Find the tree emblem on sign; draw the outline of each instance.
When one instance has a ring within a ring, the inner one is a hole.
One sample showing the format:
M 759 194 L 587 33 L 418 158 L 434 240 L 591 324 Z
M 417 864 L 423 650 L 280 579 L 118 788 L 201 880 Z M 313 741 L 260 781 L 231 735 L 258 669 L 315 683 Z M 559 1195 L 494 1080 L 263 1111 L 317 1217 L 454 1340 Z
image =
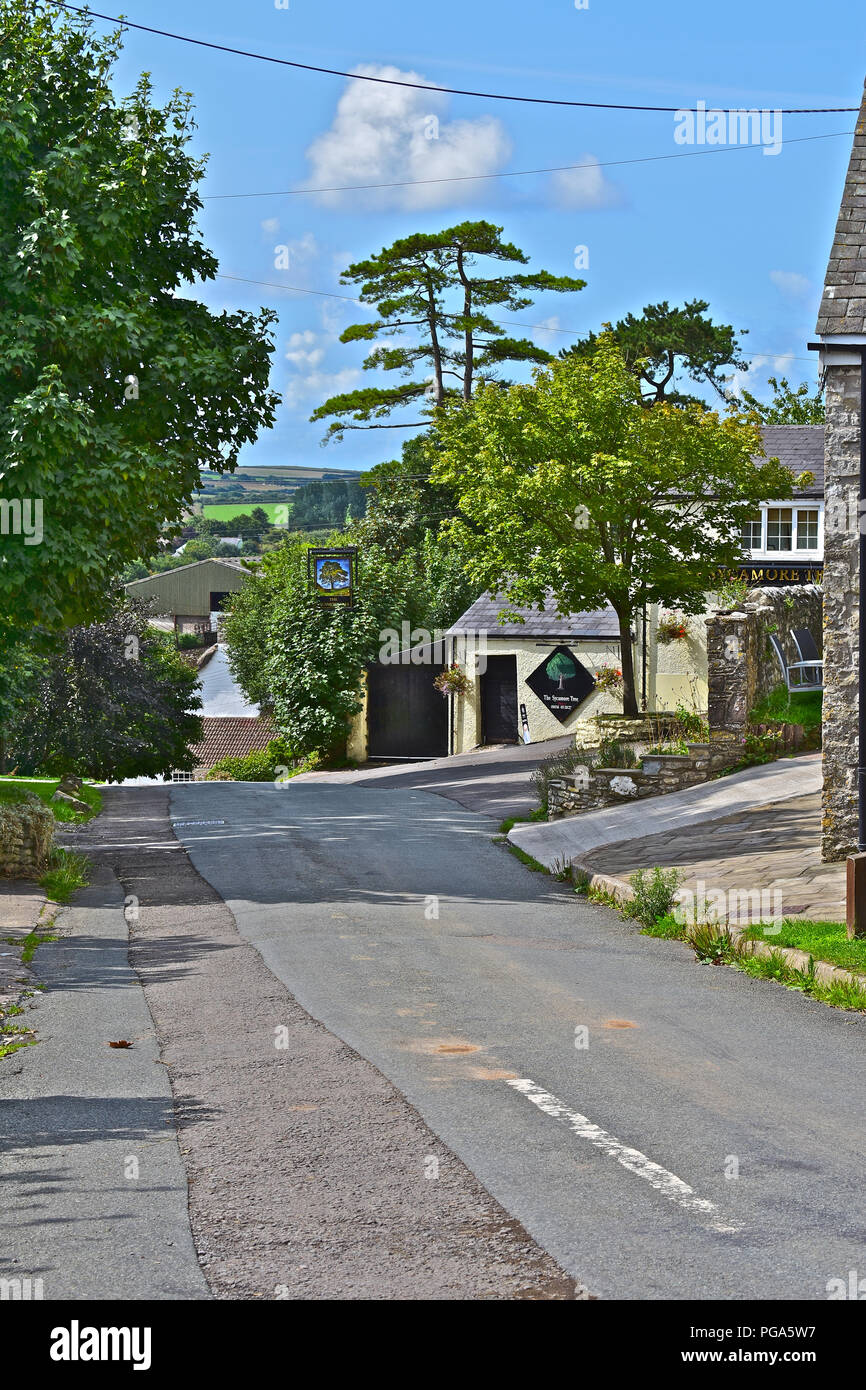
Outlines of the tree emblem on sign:
M 559 680 L 558 689 L 563 691 L 565 681 L 574 677 L 576 673 L 576 667 L 571 658 L 565 652 L 555 652 L 545 667 L 546 674 L 550 680 Z
M 319 582 L 322 587 L 333 590 L 339 580 L 342 585 L 349 583 L 349 577 L 346 568 L 339 562 L 335 560 L 324 561 L 319 570 Z

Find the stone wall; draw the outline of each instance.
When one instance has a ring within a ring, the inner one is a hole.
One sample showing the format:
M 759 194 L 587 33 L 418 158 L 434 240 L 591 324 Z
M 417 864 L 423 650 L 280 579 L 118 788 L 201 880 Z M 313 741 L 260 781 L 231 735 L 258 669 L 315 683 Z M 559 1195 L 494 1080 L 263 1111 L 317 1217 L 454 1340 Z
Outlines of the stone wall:
M 14 877 L 31 878 L 42 872 L 47 864 L 56 823 L 53 813 L 40 799 L 28 793 L 21 801 L 0 805 L 0 875 Z
M 858 758 L 858 664 L 859 601 L 858 528 L 860 367 L 829 365 L 826 374 L 825 480 L 824 651 L 826 659 L 822 741 L 823 753 L 823 784 L 822 851 L 824 860 L 836 861 L 857 850 L 858 828 L 857 764 Z
M 707 617 L 708 682 L 708 714 L 712 738 L 719 733 L 744 731 L 752 708 L 781 682 L 782 675 L 778 660 L 769 642 L 770 634 L 777 638 L 789 662 L 800 660 L 790 634 L 794 628 L 808 628 L 821 650 L 823 622 L 822 590 L 814 584 L 781 588 L 756 588 L 749 591 L 741 608 L 731 613 L 713 613 Z
M 688 744 L 689 754 L 645 754 L 639 758 L 640 767 L 636 769 L 585 767 L 566 777 L 551 780 L 549 784 L 548 820 L 568 815 L 680 790 L 706 781 L 715 773 L 735 763 L 741 751 L 738 738 L 731 736 L 705 744 Z

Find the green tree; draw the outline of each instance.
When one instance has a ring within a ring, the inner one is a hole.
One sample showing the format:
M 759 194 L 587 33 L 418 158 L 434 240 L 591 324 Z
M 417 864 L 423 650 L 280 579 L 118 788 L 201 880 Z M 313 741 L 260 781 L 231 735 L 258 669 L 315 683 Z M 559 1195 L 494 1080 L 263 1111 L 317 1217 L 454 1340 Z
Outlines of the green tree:
M 366 509 L 363 520 L 355 523 L 354 530 L 360 541 L 381 547 L 392 558 L 397 559 L 408 549 L 420 547 L 427 532 L 437 532 L 442 522 L 456 513 L 456 499 L 452 489 L 429 482 L 431 462 L 437 443 L 430 431 L 407 440 L 403 444 L 401 458 L 384 462 L 361 474 L 360 480 L 366 495 Z
M 576 670 L 575 664 L 565 653 L 559 652 L 554 655 L 547 664 L 545 670 L 549 679 L 558 681 L 560 690 L 564 689 L 564 681 L 575 676 Z
M 109 616 L 99 624 L 68 628 L 51 653 L 36 659 L 26 705 L 21 703 L 9 738 L 11 759 L 22 773 L 71 774 L 106 780 L 169 774 L 173 769 L 191 770 L 195 762 L 189 747 L 202 739 L 202 725 L 196 673 L 177 656 L 172 638 L 149 627 L 147 604 L 126 599 L 115 604 Z
M 0 648 L 29 628 L 47 631 L 90 621 L 102 611 L 113 575 L 128 561 L 155 553 L 163 521 L 179 519 L 198 485 L 200 467 L 218 475 L 234 468 L 240 449 L 273 420 L 278 397 L 268 389 L 273 313 L 212 312 L 186 289 L 192 281 L 213 279 L 218 265 L 195 228 L 204 162 L 187 151 L 194 127 L 189 95 L 177 91 L 163 107 L 154 104 L 146 75 L 124 101 L 115 97 L 111 81 L 121 36 L 97 37 L 86 17 L 65 18 L 26 0 L 0 0 L 3 81 L 0 90 L 0 483 L 6 508 L 38 502 L 42 508 L 42 540 L 4 533 L 0 555 Z
M 371 342 L 377 344 L 364 361 L 364 369 L 398 373 L 404 379 L 399 384 L 363 388 L 327 399 L 311 416 L 312 421 L 334 417 L 325 437 L 341 436 L 345 429 L 407 428 L 424 421 L 396 425 L 379 423 L 395 409 L 412 403 L 432 407 L 441 406 L 450 394 L 469 401 L 477 379 L 492 379 L 501 365 L 511 362 L 546 362 L 550 355 L 526 338 L 512 338 L 492 316 L 497 311 L 519 311 L 529 306 L 538 292 L 582 290 L 586 281 L 545 272 L 519 273 L 510 269 L 500 277 L 477 265 L 478 260 L 524 265 L 529 259 L 516 245 L 501 241 L 502 228 L 481 221 L 467 222 L 430 234 L 416 234 L 399 240 L 366 260 L 351 264 L 340 279 L 343 285 L 359 285 L 360 301 L 376 306 L 377 319 L 348 327 L 341 336 L 341 342 Z M 412 345 L 392 344 L 388 340 L 409 333 Z M 426 374 L 418 380 L 418 368 Z
M 225 627 L 231 670 L 248 697 L 273 714 L 280 732 L 300 756 L 315 751 L 338 757 L 344 750 L 351 719 L 360 709 L 363 666 L 377 658 L 387 628 L 398 628 L 405 618 L 414 624 L 422 618 L 411 557 L 394 564 L 372 546 L 365 550 L 354 607 L 335 610 L 321 606 L 307 579 L 307 545 L 289 540 L 279 549 L 264 555 L 260 569 L 232 599 Z
M 825 417 L 823 394 L 820 385 L 813 395 L 808 384 L 804 382 L 795 388 L 791 387 L 787 379 L 770 376 L 767 381 L 773 389 L 773 398 L 770 403 L 762 402 L 745 389 L 742 393 L 742 398 L 746 406 L 755 412 L 763 423 L 769 425 L 791 424 L 796 425 L 823 424 Z
M 697 405 L 643 407 L 639 384 L 612 335 L 605 335 L 591 358 L 572 354 L 536 371 L 533 385 L 481 388 L 471 403 L 442 413 L 436 425 L 443 450 L 433 466 L 433 479 L 456 489 L 461 515 L 445 526 L 464 552 L 471 577 L 516 605 L 541 605 L 550 592 L 561 613 L 591 611 L 610 603 L 619 618 L 625 713 L 637 714 L 631 630 L 642 605 L 659 602 L 690 614 L 702 611 L 719 568 L 739 563 L 741 523 L 759 501 L 792 495 L 792 475 L 775 459 L 755 463 L 762 450 L 757 422 L 732 413 L 725 420 Z
M 706 313 L 708 302 L 696 299 L 679 308 L 665 302 L 647 305 L 639 317 L 630 313 L 611 328 L 605 324 L 605 329 L 612 332 L 627 364 L 639 380 L 644 403 L 649 406 L 663 400 L 681 404 L 700 402 L 698 397 L 681 393 L 676 386 L 677 376 L 684 375 L 696 383 L 711 386 L 722 398 L 727 399 L 727 368 L 747 369 L 748 364 L 743 358 L 736 330 L 730 325 L 716 324 Z M 598 335 L 591 332 L 577 343 L 561 352 L 561 356 L 594 357 L 599 341 Z

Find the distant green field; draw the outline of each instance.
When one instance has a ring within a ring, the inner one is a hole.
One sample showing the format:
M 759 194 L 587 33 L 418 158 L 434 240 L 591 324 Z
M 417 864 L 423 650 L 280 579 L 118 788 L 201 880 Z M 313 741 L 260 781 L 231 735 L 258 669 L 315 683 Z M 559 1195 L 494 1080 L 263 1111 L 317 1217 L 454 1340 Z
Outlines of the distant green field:
M 223 504 L 209 503 L 203 504 L 203 511 L 206 518 L 222 520 L 229 520 L 238 515 L 251 513 L 254 507 L 261 507 L 267 514 L 270 522 L 274 524 L 282 524 L 287 518 L 291 511 L 291 503 L 258 502 L 251 501 L 244 503 Z

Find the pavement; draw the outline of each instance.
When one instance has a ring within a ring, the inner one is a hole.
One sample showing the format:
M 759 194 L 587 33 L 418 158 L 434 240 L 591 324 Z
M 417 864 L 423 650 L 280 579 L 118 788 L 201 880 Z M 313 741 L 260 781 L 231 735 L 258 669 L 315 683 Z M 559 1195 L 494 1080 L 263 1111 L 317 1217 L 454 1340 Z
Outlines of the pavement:
M 765 809 L 821 791 L 821 754 L 816 752 L 775 761 L 677 792 L 545 822 L 514 826 L 508 837 L 512 843 L 550 869 L 565 862 L 582 862 L 589 852 L 605 846 L 655 836 L 678 836 L 691 827 L 701 829 L 756 807 Z M 706 832 L 711 841 L 713 829 Z
M 765 981 L 697 963 L 686 945 L 642 937 L 635 925 L 531 871 L 493 840 L 497 818 L 469 811 L 438 794 L 295 780 L 283 786 L 215 783 L 173 788 L 175 827 L 197 869 L 230 907 L 240 933 L 305 1012 L 386 1077 L 448 1150 L 565 1271 L 596 1296 L 629 1299 L 826 1299 L 827 1281 L 866 1264 L 866 1228 L 860 1218 L 860 1139 L 866 1120 L 866 1097 L 850 1080 L 863 1067 L 866 1021 Z
M 187 1182 L 176 1139 L 172 1096 L 147 1003 L 129 961 L 123 890 L 105 868 L 69 909 L 61 909 L 51 929 L 61 940 L 38 947 L 32 970 L 44 991 L 26 1011 L 27 1026 L 35 1028 L 39 1042 L 0 1061 L 0 1163 L 4 1196 L 0 1217 L 0 1279 L 42 1280 L 40 1296 L 48 1300 L 204 1299 L 210 1296 L 192 1244 L 187 1213 Z M 111 1041 L 132 1043 L 129 1048 L 110 1048 Z
M 723 892 L 733 913 L 739 920 L 745 910 L 750 921 L 787 918 L 843 922 L 846 918 L 846 864 L 821 862 L 822 799 L 818 792 L 766 806 L 759 806 L 705 825 L 686 825 L 663 834 L 649 835 L 589 851 L 581 861 L 595 873 L 626 882 L 637 869 L 655 866 L 679 868 L 682 874 L 681 887 L 699 900 L 712 893 Z

